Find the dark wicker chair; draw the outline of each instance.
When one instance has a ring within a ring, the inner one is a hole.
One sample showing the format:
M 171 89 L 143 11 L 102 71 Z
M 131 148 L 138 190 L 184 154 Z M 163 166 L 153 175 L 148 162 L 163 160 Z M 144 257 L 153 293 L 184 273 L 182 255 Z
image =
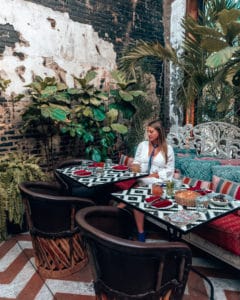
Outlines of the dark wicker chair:
M 59 163 L 56 167 L 54 171 L 54 175 L 57 181 L 65 194 L 70 195 L 72 194 L 72 190 L 75 186 L 79 188 L 79 184 L 77 183 L 73 183 L 75 182 L 71 180 L 62 174 L 58 173 L 56 170 L 58 169 L 75 166 L 77 165 L 81 166 L 83 161 L 85 161 L 88 163 L 93 163 L 91 162 L 93 161 L 84 159 L 76 158 L 72 158 L 74 159 L 69 159 Z
M 24 182 L 18 185 L 25 205 L 26 215 L 35 255 L 35 262 L 39 273 L 45 277 L 58 278 L 69 275 L 78 271 L 87 264 L 88 260 L 85 244 L 83 243 L 79 228 L 75 221 L 75 214 L 77 210 L 94 205 L 96 204 L 91 200 L 77 197 L 63 196 L 62 191 L 57 185 L 45 182 Z
M 153 300 L 158 299 L 165 299 L 180 300 L 183 296 L 191 264 L 191 250 L 185 243 L 178 242 L 142 243 L 137 241 L 129 240 L 134 224 L 132 216 L 128 211 L 114 207 L 104 206 L 97 206 L 83 209 L 76 214 L 76 219 L 82 231 L 88 247 L 89 257 L 93 271 L 95 291 L 98 299 L 149 299 Z

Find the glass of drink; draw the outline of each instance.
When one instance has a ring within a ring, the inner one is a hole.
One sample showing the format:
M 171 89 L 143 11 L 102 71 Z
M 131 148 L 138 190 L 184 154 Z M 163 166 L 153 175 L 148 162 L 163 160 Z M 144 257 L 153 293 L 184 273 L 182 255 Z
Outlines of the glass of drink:
M 102 167 L 98 167 L 95 169 L 95 173 L 97 177 L 101 177 L 103 173 L 103 168 Z
M 132 163 L 131 167 L 131 171 L 135 173 L 140 173 L 141 171 L 141 167 L 139 163 Z
M 174 195 L 174 182 L 169 180 L 169 181 L 166 182 L 166 193 L 167 197 L 172 198 Z
M 196 210 L 199 212 L 203 212 L 203 213 L 207 212 L 208 208 L 209 200 L 208 196 L 200 196 L 196 198 Z
M 105 168 L 111 168 L 112 164 L 112 159 L 106 159 L 105 162 Z
M 152 195 L 161 197 L 163 194 L 163 189 L 161 183 L 153 183 L 152 186 Z

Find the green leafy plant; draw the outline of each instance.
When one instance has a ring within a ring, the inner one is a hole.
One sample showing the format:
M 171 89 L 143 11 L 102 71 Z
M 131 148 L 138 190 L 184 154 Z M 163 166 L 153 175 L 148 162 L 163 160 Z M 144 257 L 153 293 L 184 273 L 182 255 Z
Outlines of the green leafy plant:
M 23 120 L 22 132 L 27 135 L 34 133 L 44 147 L 47 164 L 49 166 L 53 166 L 53 137 L 59 133 L 58 122 L 60 120 L 65 120 L 70 111 L 69 108 L 70 98 L 66 91 L 66 85 L 57 82 L 55 78 L 47 77 L 43 79 L 39 76 L 36 76 L 33 82 L 28 85 L 28 94 L 31 100 L 31 104 L 27 107 L 26 111 L 22 115 L 22 122 Z M 18 95 L 21 99 L 24 95 Z
M 82 141 L 85 147 L 86 156 L 96 161 L 100 161 L 110 155 L 118 138 L 127 133 L 128 129 L 127 127 L 128 121 L 137 109 L 130 103 L 136 98 L 144 95 L 143 91 L 134 90 L 134 81 L 126 81 L 124 74 L 117 71 L 113 72 L 114 84 L 110 91 L 106 91 L 101 88 L 96 87 L 92 82 L 96 77 L 97 73 L 91 69 L 81 78 L 74 77 L 75 83 L 75 88 L 69 88 L 64 84 L 56 82 L 55 78 L 47 78 L 43 79 L 38 77 L 29 85 L 32 102 L 23 115 L 24 129 L 29 130 L 37 127 L 42 138 L 45 142 L 55 134 L 62 134 L 67 135 L 71 138 Z
M 189 108 L 194 102 L 196 109 L 197 122 L 219 119 L 227 121 L 232 121 L 231 115 L 229 119 L 229 110 L 236 115 L 240 107 L 236 107 L 233 112 L 231 102 L 233 98 L 238 101 L 240 91 L 233 87 L 231 83 L 222 76 L 228 67 L 229 69 L 228 75 L 231 71 L 233 77 L 237 83 L 239 66 L 239 4 L 234 1 L 216 0 L 211 1 L 206 1 L 204 11 L 198 21 L 193 20 L 191 17 L 187 16 L 183 19 L 182 24 L 185 34 L 185 39 L 179 52 L 168 44 L 164 46 L 157 42 L 153 42 L 137 41 L 133 47 L 127 50 L 120 60 L 120 66 L 123 71 L 134 75 L 136 67 L 143 62 L 146 63 L 146 58 L 154 58 L 162 61 L 170 61 L 181 70 L 182 77 L 177 95 L 179 101 L 183 108 Z M 225 64 L 225 69 L 219 69 L 221 64 Z M 234 63 L 234 72 L 232 67 L 231 67 Z
M 46 180 L 47 176 L 42 170 L 39 165 L 39 159 L 33 156 L 28 155 L 23 153 L 11 153 L 0 157 L 0 195 L 1 199 L 0 204 L 0 239 L 5 239 L 7 235 L 7 220 L 16 224 L 22 225 L 22 222 L 24 213 L 24 209 L 18 185 L 20 182 L 27 181 Z

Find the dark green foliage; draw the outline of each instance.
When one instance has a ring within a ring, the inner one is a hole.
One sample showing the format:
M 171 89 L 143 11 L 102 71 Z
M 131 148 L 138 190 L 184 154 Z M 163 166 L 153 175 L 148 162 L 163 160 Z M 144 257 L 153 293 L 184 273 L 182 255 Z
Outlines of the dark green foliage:
M 58 83 L 55 79 L 47 77 L 44 79 L 36 77 L 35 81 L 28 85 L 32 101 L 25 112 L 22 117 L 24 123 L 23 128 L 26 132 L 36 127 L 45 146 L 48 164 L 52 165 L 52 139 L 55 134 L 63 134 L 75 139 L 84 143 L 86 156 L 96 161 L 100 161 L 111 155 L 113 149 L 117 139 L 120 138 L 127 133 L 129 121 L 136 111 L 136 107 L 132 103 L 134 99 L 145 96 L 143 92 L 139 90 L 135 90 L 135 81 L 126 80 L 125 74 L 118 71 L 111 72 L 114 80 L 113 85 L 108 92 L 95 86 L 92 82 L 96 77 L 97 73 L 93 70 L 89 70 L 84 77 L 78 78 L 74 77 L 75 83 L 75 88 L 70 88 L 62 83 Z

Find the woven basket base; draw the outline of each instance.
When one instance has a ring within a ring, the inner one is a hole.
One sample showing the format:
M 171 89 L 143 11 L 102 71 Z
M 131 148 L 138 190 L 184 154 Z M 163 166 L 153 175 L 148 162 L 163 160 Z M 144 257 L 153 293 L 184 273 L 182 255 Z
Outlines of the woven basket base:
M 55 279 L 65 277 L 75 273 L 79 271 L 87 265 L 88 261 L 88 257 L 84 257 L 86 258 L 77 264 L 67 269 L 63 270 L 48 270 L 41 267 L 38 267 L 38 272 L 42 277 L 47 278 L 53 278 L 51 279 L 57 278 Z
M 36 236 L 32 236 L 33 247 L 35 254 L 35 262 L 37 269 L 42 276 L 50 278 L 58 278 L 67 276 L 74 273 L 78 271 L 82 268 L 87 264 L 88 260 L 86 249 L 83 245 L 81 237 L 79 233 L 75 233 L 72 237 L 56 238 L 52 239 Z

